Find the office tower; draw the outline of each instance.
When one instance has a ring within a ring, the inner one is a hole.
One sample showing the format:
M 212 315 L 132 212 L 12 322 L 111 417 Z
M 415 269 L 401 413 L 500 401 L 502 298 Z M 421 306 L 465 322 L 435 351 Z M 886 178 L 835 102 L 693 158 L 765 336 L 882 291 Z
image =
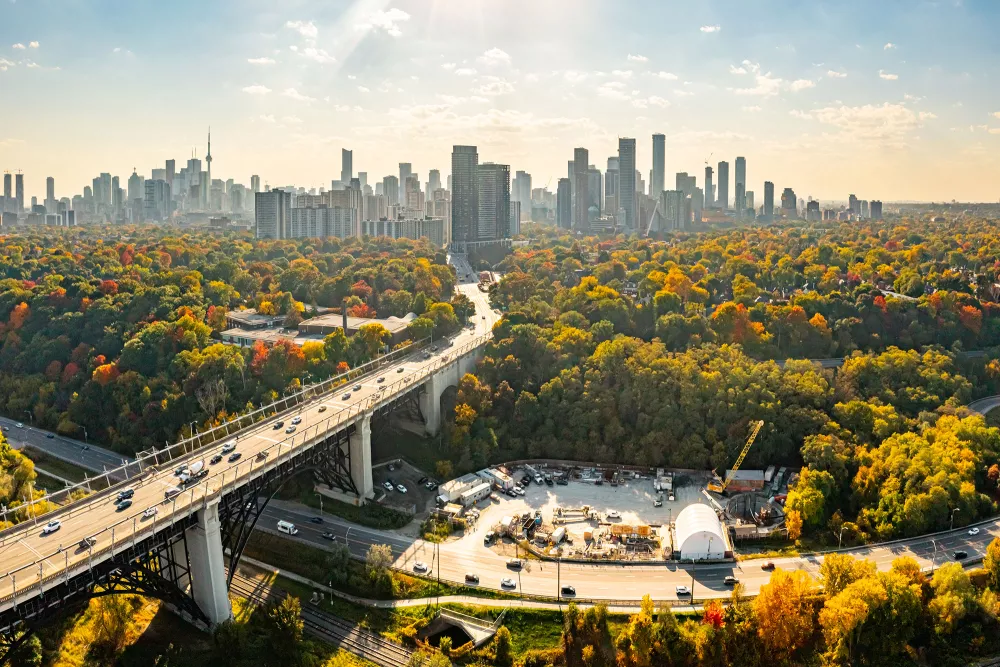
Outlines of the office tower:
M 5 172 L 4 177 L 4 206 L 3 210 L 0 210 L 0 213 L 8 211 L 13 208 L 12 181 L 12 176 L 9 172 Z
M 627 230 L 631 231 L 636 229 L 636 218 L 637 214 L 636 199 L 636 140 L 632 138 L 619 138 L 619 208 L 623 210 L 624 219 L 618 221 L 620 226 Z
M 362 189 L 368 188 L 368 176 L 367 172 L 358 172 L 358 179 L 360 183 Z
M 685 193 L 679 190 L 670 190 L 661 192 L 659 199 L 659 206 L 661 223 L 660 231 L 675 231 L 687 229 L 690 209 Z
M 155 221 L 160 222 L 164 221 L 169 217 L 170 195 L 170 187 L 165 180 L 157 180 L 151 179 L 146 181 L 145 185 L 144 202 L 144 216 L 147 221 Z
M 520 203 L 521 212 L 526 215 L 530 214 L 532 204 L 531 197 L 531 175 L 524 171 L 517 171 L 512 182 L 512 198 Z
M 860 208 L 858 204 L 858 198 L 853 194 L 849 194 L 849 202 L 848 209 L 851 213 L 856 214 L 860 212 Z
M 477 222 L 478 240 L 483 241 L 510 238 L 509 228 L 510 210 L 510 178 L 509 165 L 485 163 L 477 166 L 478 178 L 478 218 Z
M 265 239 L 278 239 L 287 238 L 289 221 L 291 216 L 292 193 L 281 189 L 275 189 L 265 192 L 255 192 L 255 216 L 256 238 Z
M 639 170 L 635 170 L 635 177 L 636 181 L 635 194 L 646 194 L 645 183 L 643 179 Z
M 882 206 L 882 202 L 879 200 L 872 200 L 870 203 L 870 215 L 871 219 L 876 220 L 883 220 Z
M 765 221 L 769 222 L 773 220 L 774 210 L 774 186 L 773 182 L 767 181 L 764 184 L 764 195 L 763 214 Z
M 388 207 L 389 206 L 396 206 L 400 204 L 399 186 L 399 182 L 396 176 L 390 176 L 383 177 L 382 187 L 384 196 L 386 197 Z
M 357 215 L 357 211 L 351 208 L 323 206 L 316 207 L 294 207 L 289 209 L 288 226 L 288 235 L 284 238 L 349 238 L 358 236 L 359 230 Z
M 691 199 L 692 219 L 694 223 L 701 223 L 703 220 L 703 211 L 705 199 L 703 190 L 695 186 L 693 195 Z
M 718 177 L 717 187 L 718 189 L 717 206 L 724 211 L 728 210 L 729 196 L 729 163 L 721 160 L 718 164 L 717 178 Z
M 458 244 L 461 248 L 465 243 L 477 240 L 479 205 L 478 168 L 478 155 L 476 146 L 461 146 L 457 145 L 453 147 L 451 170 L 452 188 L 452 244 Z
M 735 207 L 737 211 L 738 217 L 743 217 L 743 211 L 747 208 L 745 195 L 746 191 L 746 161 L 744 157 L 737 157 L 735 163 L 735 194 L 736 198 L 735 203 Z
M 588 175 L 588 188 L 589 194 L 588 209 L 596 209 L 596 214 L 599 218 L 602 210 L 603 200 L 602 194 L 603 192 L 602 175 L 601 171 L 593 165 L 589 165 L 587 173 Z
M 408 177 L 404 187 L 405 195 L 404 204 L 407 211 L 408 217 L 412 217 L 422 215 L 424 207 L 424 196 L 420 189 L 419 177 L 415 174 Z
M 754 191 L 746 191 L 745 194 L 746 209 L 751 212 L 750 213 L 752 217 L 754 214 L 755 206 Z
M 165 161 L 166 179 L 168 183 L 172 187 L 173 183 L 176 173 L 176 162 L 173 158 Z
M 19 214 L 24 212 L 24 175 L 20 172 L 15 175 L 15 196 L 16 212 Z
M 653 159 L 651 179 L 650 181 L 651 187 L 650 197 L 658 198 L 665 188 L 665 136 L 662 134 L 652 134 L 652 153 Z
M 570 179 L 566 178 L 562 178 L 558 180 L 557 195 L 557 210 L 556 215 L 558 228 L 569 229 L 572 227 L 572 192 Z
M 412 175 L 412 163 L 399 163 L 399 182 L 401 185 L 405 184 L 407 178 Z
M 441 189 L 441 185 L 440 170 L 436 169 L 431 169 L 428 174 L 428 177 L 426 193 L 427 197 L 431 197 L 435 190 Z
M 508 233 L 511 238 L 520 234 L 520 219 L 521 213 L 520 202 L 515 199 L 511 199 L 509 203 L 509 220 Z
M 353 177 L 353 154 L 352 150 L 342 149 L 342 159 L 341 178 L 340 176 L 341 184 L 348 185 Z
M 46 201 L 55 201 L 54 186 L 54 178 L 50 176 L 46 180 Z
M 818 201 L 811 200 L 807 203 L 805 219 L 809 221 L 821 221 L 821 214 Z
M 617 214 L 620 188 L 619 181 L 619 159 L 616 157 L 609 157 L 607 161 L 607 169 L 605 175 L 605 205 L 604 212 L 613 216 Z
M 134 169 L 132 174 L 128 180 L 128 201 L 131 202 L 137 199 L 144 199 L 145 191 L 142 181 L 143 179 L 138 175 L 136 170 Z
M 710 166 L 706 165 L 705 170 L 704 201 L 704 208 L 715 208 L 714 174 L 714 169 Z
M 782 212 L 788 219 L 794 219 L 798 217 L 797 212 L 797 200 L 793 188 L 785 188 L 781 196 L 781 202 Z
M 260 175 L 252 175 L 250 181 L 251 179 L 251 191 L 255 194 L 260 192 Z
M 590 199 L 589 192 L 589 178 L 588 174 L 589 154 L 586 148 L 575 148 L 573 164 L 573 229 L 578 232 L 589 232 L 588 212 Z

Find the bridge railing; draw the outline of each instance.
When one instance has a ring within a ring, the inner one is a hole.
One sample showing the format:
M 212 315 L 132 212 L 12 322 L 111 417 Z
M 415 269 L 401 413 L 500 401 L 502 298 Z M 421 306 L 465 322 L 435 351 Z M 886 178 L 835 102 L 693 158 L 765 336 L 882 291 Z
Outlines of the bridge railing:
M 424 338 L 403 348 L 392 351 L 346 372 L 307 386 L 267 405 L 248 413 L 231 416 L 226 422 L 162 448 L 148 451 L 129 463 L 78 483 L 47 494 L 39 499 L 31 499 L 28 503 L 0 511 L 0 521 L 6 521 L 9 514 L 27 513 L 30 521 L 37 522 L 37 517 L 33 512 L 33 505 L 47 501 L 56 504 L 70 497 L 76 490 L 85 489 L 89 494 L 91 481 L 104 477 L 106 486 L 110 487 L 106 492 L 125 487 L 148 468 L 170 462 L 177 457 L 192 453 L 232 435 L 262 420 L 290 409 L 308 399 L 322 394 L 422 349 L 431 343 L 431 338 Z M 0 547 L 4 542 L 5 536 L 17 530 L 19 523 L 0 532 Z M 45 516 L 59 516 L 61 511 L 57 510 Z M 119 478 L 119 483 L 112 487 L 114 478 Z
M 76 571 L 89 567 L 95 558 L 99 561 L 135 544 L 194 512 L 207 506 L 217 498 L 292 458 L 304 449 L 322 440 L 331 432 L 367 414 L 378 405 L 418 386 L 429 377 L 459 360 L 465 354 L 480 347 L 492 337 L 486 334 L 458 347 L 442 349 L 436 363 L 423 367 L 417 373 L 388 384 L 377 395 L 367 398 L 363 403 L 353 404 L 332 414 L 324 420 L 285 437 L 248 458 L 208 476 L 206 480 L 153 507 L 170 506 L 170 512 L 161 518 L 159 511 L 152 517 L 144 517 L 145 507 L 89 535 L 98 544 L 107 540 L 107 544 L 95 551 L 92 547 L 82 551 L 74 544 L 62 546 L 45 555 L 37 553 L 34 561 L 0 576 L 0 604 L 32 597 L 33 592 L 69 579 Z M 50 514 L 67 520 L 96 500 L 92 497 L 77 507 L 70 506 L 63 512 Z M 110 500 L 113 490 L 100 494 Z M 23 524 L 16 527 L 18 534 L 24 531 Z M 154 469 L 149 469 L 142 477 L 149 477 Z M 147 483 L 141 480 L 134 487 Z

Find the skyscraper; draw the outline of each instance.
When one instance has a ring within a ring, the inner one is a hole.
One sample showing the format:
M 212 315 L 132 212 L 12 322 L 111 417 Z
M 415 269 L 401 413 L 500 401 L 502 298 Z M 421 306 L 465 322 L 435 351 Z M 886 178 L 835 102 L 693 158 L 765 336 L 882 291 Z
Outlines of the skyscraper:
M 652 151 L 653 161 L 651 181 L 651 190 L 650 195 L 655 198 L 659 198 L 660 194 L 665 188 L 665 136 L 662 134 L 652 134 Z
M 251 191 L 255 194 L 260 191 L 260 175 L 251 175 Z
M 587 212 L 590 204 L 588 167 L 589 163 L 589 154 L 586 148 L 575 148 L 573 166 L 573 229 L 578 232 L 589 232 L 589 225 Z
M 16 212 L 19 214 L 24 212 L 24 175 L 19 172 L 15 176 L 15 192 Z
M 342 157 L 341 182 L 344 186 L 349 185 L 353 176 L 353 155 L 352 150 L 342 149 Z
M 12 175 L 8 172 L 4 172 L 4 195 L 3 206 L 0 210 L 0 213 L 9 212 L 13 209 L 12 188 Z
M 718 169 L 717 173 L 718 181 L 717 185 L 718 189 L 717 206 L 724 211 L 728 209 L 729 199 L 729 163 L 721 160 L 718 164 Z
M 636 140 L 632 138 L 619 138 L 619 208 L 624 210 L 624 219 L 617 222 L 625 229 L 631 231 L 636 230 L 636 217 L 637 213 L 636 200 Z
M 531 206 L 531 186 L 532 182 L 530 174 L 524 171 L 517 171 L 512 182 L 512 198 L 520 203 L 522 214 L 530 216 Z
M 856 214 L 860 212 L 860 208 L 858 204 L 858 198 L 853 194 L 849 194 L 849 203 L 848 208 L 850 212 Z
M 570 179 L 566 178 L 561 178 L 558 182 L 557 191 L 556 214 L 557 226 L 562 229 L 570 229 L 572 226 L 572 196 Z
M 142 177 L 138 175 L 136 170 L 134 169 L 132 174 L 128 180 L 128 194 L 127 196 L 129 203 L 137 199 L 143 200 L 145 191 L 142 181 Z
M 660 204 L 659 208 L 661 221 L 660 231 L 675 231 L 687 229 L 690 211 L 687 197 L 684 192 L 678 190 L 662 191 L 659 197 Z
M 200 190 L 203 209 L 211 209 L 211 203 L 210 192 L 212 183 L 211 172 L 212 157 L 211 152 L 211 133 L 209 127 L 208 136 L 208 142 L 206 158 L 206 166 L 205 179 Z
M 259 192 L 255 194 L 255 216 L 256 238 L 267 239 L 280 239 L 288 237 L 291 212 L 291 204 L 292 194 L 281 189 L 276 189 L 266 192 Z M 149 185 L 147 181 L 147 192 Z
M 704 208 L 714 208 L 715 202 L 714 179 L 714 171 L 712 167 L 707 164 L 705 168 L 704 203 Z
M 412 163 L 399 163 L 399 182 L 401 186 L 406 183 L 406 179 L 412 175 Z
M 797 199 L 794 190 L 791 188 L 785 188 L 781 196 L 781 202 L 782 212 L 788 219 L 795 219 L 798 217 L 797 210 Z
M 46 203 L 55 201 L 54 178 L 50 176 L 46 180 Z
M 386 198 L 388 206 L 396 206 L 400 204 L 399 182 L 396 176 L 391 175 L 384 177 L 382 187 L 384 195 Z
M 735 207 L 739 218 L 743 217 L 746 206 L 746 161 L 744 157 L 737 157 L 735 163 Z
M 477 228 L 479 241 L 496 240 L 510 238 L 510 176 L 509 165 L 485 163 L 477 166 L 478 190 L 478 213 Z
M 452 186 L 452 243 L 461 247 L 464 243 L 477 240 L 479 203 L 478 172 L 478 155 L 476 146 L 461 146 L 453 146 L 451 170 Z
M 441 183 L 440 170 L 436 169 L 431 169 L 428 174 L 428 178 L 426 195 L 429 199 L 433 195 L 434 191 L 441 188 Z
M 883 219 L 882 207 L 883 209 L 882 201 L 878 200 L 872 200 L 870 203 L 870 213 L 871 219 L 878 221 Z
M 773 220 L 774 208 L 774 186 L 773 182 L 767 181 L 764 184 L 764 195 L 763 214 L 765 221 L 769 222 Z
M 174 159 L 170 159 L 165 161 L 166 175 L 166 179 L 169 185 L 173 185 L 174 178 L 176 174 L 176 163 Z
M 605 173 L 605 182 L 604 213 L 614 215 L 617 213 L 619 196 L 619 157 L 609 157 L 607 160 L 607 169 Z
M 603 200 L 602 194 L 603 190 L 602 177 L 601 171 L 593 165 L 589 165 L 588 170 L 588 185 L 589 195 L 588 208 L 595 208 L 599 217 L 602 210 Z

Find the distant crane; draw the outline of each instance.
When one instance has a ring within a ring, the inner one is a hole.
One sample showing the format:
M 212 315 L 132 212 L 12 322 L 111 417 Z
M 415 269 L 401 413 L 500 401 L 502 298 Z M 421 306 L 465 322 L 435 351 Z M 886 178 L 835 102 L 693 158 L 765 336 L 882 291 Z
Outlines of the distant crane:
M 760 430 L 764 424 L 764 420 L 758 420 L 753 426 L 749 436 L 740 454 L 731 469 L 733 476 L 739 469 L 756 438 Z M 716 479 L 707 485 L 708 490 L 721 494 L 724 492 L 732 480 L 732 476 L 728 476 L 724 481 L 719 478 L 717 473 L 713 471 Z
M 660 202 L 657 198 L 655 207 L 648 224 L 642 236 L 644 238 L 648 238 L 651 231 L 651 228 L 656 217 L 657 212 L 659 208 Z

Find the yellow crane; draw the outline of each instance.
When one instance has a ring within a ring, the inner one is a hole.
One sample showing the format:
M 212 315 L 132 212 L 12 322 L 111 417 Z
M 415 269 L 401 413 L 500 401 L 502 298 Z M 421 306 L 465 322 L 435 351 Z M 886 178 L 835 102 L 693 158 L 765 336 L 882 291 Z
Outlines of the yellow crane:
M 764 420 L 759 420 L 753 424 L 752 429 L 742 450 L 739 456 L 731 469 L 734 474 L 739 470 L 747 454 L 764 423 Z M 713 471 L 715 475 L 715 479 L 707 485 L 708 490 L 721 494 L 725 491 L 731 481 L 732 477 L 728 477 L 724 481 L 719 478 L 717 474 Z

